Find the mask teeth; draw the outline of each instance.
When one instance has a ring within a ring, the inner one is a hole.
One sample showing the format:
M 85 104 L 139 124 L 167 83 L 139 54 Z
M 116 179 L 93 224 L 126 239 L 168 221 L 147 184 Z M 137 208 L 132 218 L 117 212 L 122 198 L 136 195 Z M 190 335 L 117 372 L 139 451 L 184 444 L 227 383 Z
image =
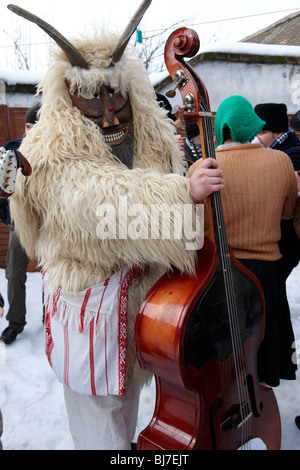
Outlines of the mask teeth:
M 119 140 L 120 139 L 125 136 L 125 132 L 122 132 L 124 131 L 113 134 L 109 134 L 103 135 L 103 138 L 106 143 L 107 143 Z

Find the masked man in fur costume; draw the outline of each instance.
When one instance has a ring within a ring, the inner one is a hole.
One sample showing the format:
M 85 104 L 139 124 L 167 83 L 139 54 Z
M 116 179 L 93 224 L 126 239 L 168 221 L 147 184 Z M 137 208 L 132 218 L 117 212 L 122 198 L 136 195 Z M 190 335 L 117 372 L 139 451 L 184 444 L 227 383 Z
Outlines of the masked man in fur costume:
M 195 250 L 187 250 L 188 237 L 165 237 L 161 227 L 150 219 L 151 206 L 167 204 L 180 211 L 183 205 L 192 206 L 194 215 L 197 202 L 223 187 L 222 174 L 215 161 L 207 158 L 190 179 L 180 175 L 184 169 L 182 154 L 177 147 L 172 123 L 159 105 L 145 69 L 136 54 L 127 44 L 141 14 L 151 4 L 145 0 L 137 12 L 132 30 L 121 37 L 107 32 L 71 42 L 55 38 L 61 49 L 56 51 L 48 71 L 38 90 L 43 93 L 39 122 L 23 141 L 20 151 L 30 163 L 33 173 L 28 177 L 18 174 L 15 191 L 11 199 L 11 211 L 21 241 L 29 256 L 38 258 L 43 271 L 46 310 L 45 323 L 47 357 L 58 378 L 64 385 L 65 398 L 71 433 L 76 449 L 130 449 L 136 426 L 140 388 L 145 380 L 137 363 L 134 341 L 134 325 L 139 306 L 148 290 L 163 273 L 175 266 L 183 272 L 193 274 L 195 269 Z M 10 9 L 43 27 L 53 37 L 53 28 L 27 12 L 10 5 Z M 135 236 L 131 209 L 139 207 L 139 230 L 149 229 L 143 236 Z M 151 237 L 152 229 L 158 230 L 159 236 Z

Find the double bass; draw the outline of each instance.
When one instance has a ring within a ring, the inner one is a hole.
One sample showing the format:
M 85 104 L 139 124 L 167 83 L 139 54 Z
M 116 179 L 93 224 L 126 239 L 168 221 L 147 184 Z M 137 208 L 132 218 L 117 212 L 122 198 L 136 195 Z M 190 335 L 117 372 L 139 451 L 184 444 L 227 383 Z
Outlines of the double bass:
M 253 443 L 260 448 L 278 450 L 281 442 L 281 428 L 279 411 L 273 390 L 259 383 L 257 368 L 257 353 L 264 336 L 265 320 L 265 309 L 263 291 L 256 277 L 235 258 L 228 243 L 220 191 L 210 195 L 211 230 L 197 254 L 197 272 L 195 277 L 180 274 L 176 269 L 162 277 L 149 291 L 138 312 L 135 328 L 136 350 L 140 366 L 154 374 L 156 387 L 156 397 L 154 413 L 151 422 L 139 435 L 136 450 L 231 450 L 253 448 Z M 179 28 L 168 38 L 165 48 L 165 62 L 170 74 L 181 94 L 186 122 L 197 122 L 201 133 L 203 157 L 215 157 L 212 121 L 208 94 L 204 84 L 184 59 L 193 57 L 199 49 L 200 42 L 196 32 L 188 28 Z

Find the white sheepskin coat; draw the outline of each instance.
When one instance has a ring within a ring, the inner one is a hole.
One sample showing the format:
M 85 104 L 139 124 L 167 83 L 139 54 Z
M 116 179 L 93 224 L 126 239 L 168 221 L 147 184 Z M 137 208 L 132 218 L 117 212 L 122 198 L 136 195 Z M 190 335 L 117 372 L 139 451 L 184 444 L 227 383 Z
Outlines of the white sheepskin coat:
M 137 239 L 100 239 L 97 235 L 97 209 L 104 204 L 109 204 L 118 212 L 119 196 L 127 197 L 128 205 L 141 204 L 150 209 L 151 204 L 192 204 L 188 179 L 180 175 L 184 167 L 181 153 L 175 143 L 175 130 L 164 110 L 159 107 L 147 74 L 135 51 L 128 47 L 119 63 L 112 67 L 107 68 L 118 40 L 118 36 L 109 32 L 73 42 L 90 66 L 89 71 L 72 67 L 62 51 L 56 51 L 48 71 L 39 89 L 42 94 L 42 106 L 39 120 L 23 141 L 20 150 L 32 165 L 32 175 L 26 179 L 20 172 L 17 178 L 15 194 L 11 197 L 11 213 L 22 244 L 30 258 L 37 258 L 43 270 L 47 271 L 49 280 L 53 288 L 60 286 L 63 290 L 76 292 L 101 282 L 121 268 L 135 266 L 147 268 L 144 275 L 130 287 L 128 311 L 128 369 L 132 368 L 136 362 L 134 339 L 134 324 L 139 305 L 152 284 L 165 272 L 175 266 L 185 272 L 194 273 L 195 252 L 186 250 L 185 239 Z M 71 88 L 77 86 L 83 97 L 92 97 L 102 82 L 129 97 L 133 113 L 134 144 L 133 169 L 129 169 L 113 157 L 109 146 L 104 143 L 98 127 L 84 116 L 73 106 L 66 83 L 66 78 L 71 84 Z M 114 224 L 114 210 L 111 215 Z

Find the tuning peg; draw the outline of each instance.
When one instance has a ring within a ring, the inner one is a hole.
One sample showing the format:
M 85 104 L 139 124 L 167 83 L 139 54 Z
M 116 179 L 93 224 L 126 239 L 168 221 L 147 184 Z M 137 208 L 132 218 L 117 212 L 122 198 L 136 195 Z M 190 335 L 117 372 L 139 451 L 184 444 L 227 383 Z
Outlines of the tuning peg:
M 189 81 L 189 77 L 187 76 L 183 70 L 179 70 L 175 72 L 174 77 L 174 81 L 176 84 L 177 85 L 173 89 L 166 92 L 166 96 L 170 98 L 174 98 L 176 94 L 176 89 L 178 88 L 182 89 L 188 82 Z

